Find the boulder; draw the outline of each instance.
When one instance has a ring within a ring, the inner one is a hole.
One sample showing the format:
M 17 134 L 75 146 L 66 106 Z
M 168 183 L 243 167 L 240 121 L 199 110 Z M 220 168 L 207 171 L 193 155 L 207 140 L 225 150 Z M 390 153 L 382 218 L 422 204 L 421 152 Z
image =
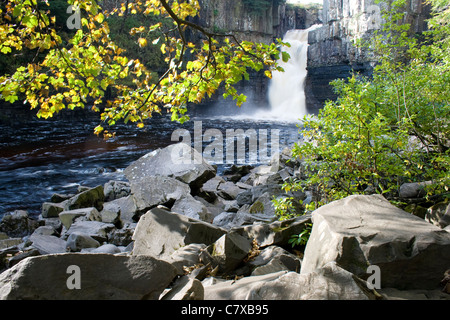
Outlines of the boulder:
M 63 225 L 59 217 L 60 216 L 53 218 L 43 218 L 42 215 L 39 215 L 38 220 L 39 225 L 49 226 L 53 228 L 58 232 L 61 232 Z
M 238 194 L 236 198 L 237 204 L 240 206 L 242 206 L 246 204 L 252 204 L 253 202 L 253 194 L 252 189 L 248 189 Z
M 428 209 L 425 216 L 425 220 L 441 228 L 445 228 L 446 226 L 450 225 L 450 204 L 446 202 L 441 202 L 436 204 L 429 208 Z
M 249 212 L 251 206 L 245 205 L 236 212 L 223 212 L 214 218 L 213 224 L 223 228 L 227 230 L 234 228 L 240 228 L 244 226 L 247 226 L 263 224 L 269 224 L 276 219 L 274 215 L 271 216 L 263 214 L 255 213 L 253 214 Z
M 32 242 L 31 247 L 35 248 L 43 255 L 61 253 L 67 252 L 67 246 L 66 241 L 58 237 L 51 235 L 42 235 L 33 233 L 30 237 L 29 240 Z
M 190 194 L 191 190 L 188 185 L 174 178 L 161 176 L 146 176 L 146 177 L 132 183 L 131 189 L 138 212 L 144 212 L 159 205 L 166 205 L 170 204 L 170 206 L 178 199 L 187 194 Z
M 17 210 L 11 213 L 5 214 L 0 222 L 0 232 L 4 232 L 10 237 L 23 237 L 32 233 L 38 226 L 38 222 L 30 218 L 27 211 L 21 210 Z
M 50 199 L 50 202 L 54 204 L 57 203 L 61 203 L 69 199 L 75 195 L 73 194 L 62 194 L 56 193 L 52 195 Z
M 215 176 L 207 181 L 202 185 L 201 190 L 202 191 L 209 193 L 217 193 L 219 189 L 219 185 L 226 182 L 223 178 L 219 176 Z
M 4 239 L 0 239 L 0 250 L 8 248 L 17 246 L 23 243 L 23 242 L 22 238 L 8 238 Z
M 246 258 L 250 252 L 252 248 L 251 240 L 242 236 L 235 232 L 229 232 L 225 234 L 207 248 L 207 249 L 211 256 L 219 266 L 219 271 L 222 273 L 230 273 L 243 262 L 244 258 Z
M 229 181 L 227 181 L 227 182 L 219 184 L 218 189 L 218 195 L 223 198 L 227 200 L 235 200 L 238 195 L 242 192 L 244 191 L 244 190 L 240 188 L 235 184 Z
M 292 272 L 283 271 L 259 276 L 254 276 L 246 277 L 236 281 L 227 281 L 209 286 L 205 286 L 205 299 L 208 300 L 365 300 L 381 298 L 381 296 L 367 289 L 365 282 L 361 280 L 355 280 L 353 275 L 349 272 L 341 268 L 334 263 L 330 263 L 319 270 L 305 275 Z
M 108 239 L 108 242 L 117 246 L 127 246 L 134 241 L 132 239 L 137 224 L 135 223 L 127 223 L 123 225 L 121 229 L 114 229 L 107 235 Z
M 204 204 L 197 200 L 189 194 L 187 194 L 176 200 L 171 209 L 171 211 L 184 215 L 190 218 L 209 222 L 213 220 L 212 215 Z
M 272 196 L 267 192 L 266 192 L 254 201 L 254 203 L 250 206 L 249 213 L 255 214 L 258 213 L 262 214 L 269 217 L 274 217 L 275 215 L 275 208 L 272 202 Z
M 259 185 L 252 188 L 252 203 L 265 194 L 269 194 L 272 198 L 272 196 L 276 196 L 283 195 L 284 191 L 282 190 L 282 186 L 277 184 L 269 184 L 265 185 Z
M 281 221 L 277 221 L 270 223 L 255 223 L 251 225 L 240 227 L 233 229 L 240 234 L 250 239 L 255 239 L 259 246 L 264 247 L 272 245 L 285 246 L 289 246 L 289 241 L 292 235 L 300 234 L 307 226 L 307 224 L 311 223 L 311 215 L 304 215 L 292 219 Z
M 105 184 L 103 188 L 104 190 L 104 201 L 107 202 L 122 198 L 122 197 L 126 197 L 130 195 L 131 191 L 130 183 L 125 181 L 110 181 L 106 183 Z
M 231 229 L 233 227 L 241 226 L 233 223 L 239 219 L 237 217 L 238 213 L 236 212 L 222 212 L 214 218 L 213 222 L 213 225 L 226 229 Z
M 67 200 L 64 204 L 64 210 L 66 211 L 78 209 L 83 208 L 95 207 L 96 209 L 101 210 L 103 205 L 104 199 L 104 191 L 103 186 L 98 186 L 94 188 L 89 188 L 82 192 Z
M 367 270 L 369 266 L 374 265 L 379 267 L 381 271 L 381 288 L 396 288 L 401 290 L 418 289 L 435 289 L 438 285 L 442 275 L 449 266 L 450 246 L 450 234 L 443 230 L 419 218 L 393 206 L 380 195 L 361 196 L 355 195 L 326 205 L 313 212 L 312 216 L 313 226 L 302 263 L 301 273 L 306 274 L 321 268 L 328 263 L 334 261 L 343 268 L 363 279 L 368 277 Z
M 260 275 L 265 274 L 272 273 L 285 270 L 288 271 L 300 272 L 301 260 L 297 257 L 280 247 L 273 245 L 260 251 L 259 255 L 247 263 L 253 270 L 252 275 Z
M 51 218 L 58 217 L 60 212 L 64 211 L 64 203 L 60 203 L 44 202 L 42 205 L 42 207 L 41 214 L 43 218 Z
M 428 184 L 430 184 L 430 182 L 425 182 L 417 183 L 419 182 L 414 182 L 412 183 L 405 183 L 400 186 L 399 191 L 399 197 L 402 198 L 414 198 L 423 197 L 426 193 L 424 189 L 424 187 Z
M 116 223 L 120 221 L 122 223 L 133 223 L 134 219 L 137 214 L 137 208 L 134 196 L 130 195 L 113 200 L 109 202 L 104 202 L 103 209 L 100 213 L 101 219 L 102 222 L 111 223 Z
M 137 225 L 133 236 L 134 244 L 133 254 L 138 255 L 149 255 L 166 260 L 178 249 L 182 247 L 193 243 L 210 245 L 227 232 L 225 230 L 214 226 L 208 223 L 197 220 L 160 208 L 154 208 L 142 216 Z
M 176 251 L 172 253 L 170 257 L 167 261 L 177 268 L 179 274 L 182 275 L 185 273 L 183 266 L 188 268 L 193 267 L 199 263 L 199 257 L 200 251 L 206 248 L 206 244 L 200 244 L 192 243 L 176 250 Z
M 163 149 L 159 149 L 145 155 L 126 168 L 124 172 L 127 178 L 132 185 L 151 176 L 159 176 L 172 177 L 188 184 L 194 190 L 199 189 L 207 181 L 216 175 L 216 169 L 205 161 L 199 152 L 184 143 L 178 143 L 169 146 Z
M 77 221 L 73 223 L 63 236 L 69 237 L 72 233 L 76 232 L 88 235 L 101 243 L 108 240 L 108 234 L 116 227 L 112 224 L 96 221 Z
M 163 290 L 171 283 L 176 274 L 176 269 L 167 263 L 148 256 L 125 256 L 105 254 L 87 254 L 71 253 L 32 257 L 23 260 L 12 268 L 0 274 L 0 299 L 5 300 L 127 300 L 158 299 Z M 77 282 L 77 277 L 79 281 L 79 287 L 73 287 Z M 73 269 L 68 267 L 78 267 Z
M 162 296 L 160 300 L 204 300 L 204 289 L 202 284 L 199 280 L 195 279 L 185 276 L 183 276 L 175 282 L 173 286 L 167 293 Z
M 89 207 L 91 208 L 83 208 L 79 209 L 62 211 L 59 215 L 59 217 L 63 225 L 68 229 L 70 228 L 72 224 L 77 218 L 82 217 L 86 220 L 95 221 L 97 221 L 101 219 L 99 213 L 97 209 L 93 207 Z
M 78 252 L 86 248 L 96 248 L 100 246 L 100 243 L 87 234 L 79 232 L 72 232 L 69 236 L 67 240 L 67 248 L 72 252 Z
M 47 226 L 41 226 L 36 229 L 33 233 L 35 235 L 47 235 L 58 236 L 58 233 L 53 226 L 49 225 Z

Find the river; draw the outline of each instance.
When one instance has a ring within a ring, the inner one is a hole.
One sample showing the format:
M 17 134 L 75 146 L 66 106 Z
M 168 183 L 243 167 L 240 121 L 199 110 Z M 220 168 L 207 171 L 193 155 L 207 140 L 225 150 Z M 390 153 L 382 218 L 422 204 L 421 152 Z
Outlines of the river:
M 102 185 L 110 180 L 125 180 L 123 170 L 131 163 L 147 153 L 174 143 L 170 138 L 175 129 L 185 129 L 194 134 L 194 121 L 201 121 L 203 132 L 208 128 L 218 129 L 225 135 L 227 129 L 255 129 L 280 130 L 280 146 L 291 145 L 298 140 L 298 129 L 295 122 L 279 122 L 271 120 L 254 120 L 250 117 L 246 118 L 226 118 L 220 117 L 212 118 L 194 117 L 188 122 L 182 125 L 171 121 L 166 117 L 161 116 L 148 121 L 144 129 L 138 129 L 132 124 L 115 126 L 116 137 L 107 141 L 93 134 L 94 129 L 99 121 L 95 119 L 64 120 L 66 119 L 44 120 L 33 119 L 13 124 L 0 124 L 0 217 L 4 214 L 18 209 L 27 210 L 32 217 L 40 214 L 42 203 L 48 201 L 54 193 L 70 194 L 75 193 L 80 185 L 91 187 Z M 218 171 L 222 172 L 226 165 L 218 163 Z

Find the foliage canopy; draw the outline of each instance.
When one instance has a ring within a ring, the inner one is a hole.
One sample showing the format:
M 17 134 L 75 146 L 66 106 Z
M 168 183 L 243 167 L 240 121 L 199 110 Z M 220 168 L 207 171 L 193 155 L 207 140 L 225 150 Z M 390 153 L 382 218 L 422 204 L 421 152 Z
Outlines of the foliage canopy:
M 135 122 L 140 127 L 144 127 L 144 120 L 150 118 L 153 113 L 171 112 L 172 120 L 182 122 L 188 119 L 186 112 L 188 103 L 197 103 L 216 92 L 220 85 L 224 87 L 224 97 L 231 96 L 240 107 L 247 98 L 238 93 L 234 85 L 243 79 L 249 79 L 248 69 L 259 71 L 264 69 L 268 77 L 273 69 L 283 70 L 276 63 L 279 57 L 278 44 L 253 43 L 236 39 L 232 34 L 217 34 L 190 21 L 199 14 L 199 0 L 156 0 L 122 1 L 121 7 L 108 11 L 93 0 L 68 0 L 66 4 L 79 8 L 81 28 L 72 33 L 67 41 L 62 38 L 55 15 L 44 7 L 49 5 L 49 0 L 9 0 L 0 10 L 0 52 L 4 55 L 17 55 L 24 50 L 35 53 L 32 59 L 11 73 L 0 77 L 0 97 L 9 102 L 23 100 L 36 110 L 39 117 L 46 118 L 51 117 L 63 109 L 83 108 L 87 106 L 100 113 L 102 124 L 96 128 L 96 133 L 111 134 L 104 130 L 104 124 L 112 125 L 120 120 Z M 152 18 L 153 24 L 132 26 L 124 24 L 123 28 L 130 27 L 129 36 L 133 40 L 136 50 L 152 46 L 161 51 L 167 68 L 156 76 L 148 66 L 118 45 L 112 38 L 109 23 L 115 18 L 129 15 L 141 15 Z M 187 40 L 186 34 L 188 30 L 199 34 L 202 40 L 194 43 Z M 113 92 L 112 98 L 107 98 L 105 94 L 109 90 Z
M 305 141 L 294 146 L 293 156 L 302 160 L 304 173 L 307 178 L 289 182 L 284 185 L 284 190 L 314 190 L 314 199 L 305 209 L 312 210 L 329 202 L 355 194 L 382 194 L 397 205 L 405 205 L 407 200 L 399 198 L 399 187 L 406 182 L 426 182 L 427 195 L 423 202 L 449 197 L 450 175 L 450 10 L 447 0 L 433 0 L 433 14 L 429 22 L 430 29 L 419 36 L 409 34 L 410 26 L 402 24 L 405 0 L 392 2 L 391 10 L 384 13 L 386 24 L 367 41 L 358 44 L 373 52 L 377 62 L 371 79 L 355 74 L 348 79 L 337 80 L 332 83 L 339 98 L 335 101 L 328 101 L 318 116 L 305 117 L 301 131 Z M 285 205 L 278 208 L 279 214 L 284 217 L 292 212 Z

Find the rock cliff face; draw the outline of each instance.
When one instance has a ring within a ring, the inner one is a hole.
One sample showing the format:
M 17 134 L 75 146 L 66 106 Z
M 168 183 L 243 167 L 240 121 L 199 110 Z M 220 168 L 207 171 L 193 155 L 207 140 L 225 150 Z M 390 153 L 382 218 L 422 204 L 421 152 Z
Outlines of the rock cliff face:
M 328 99 L 333 99 L 334 97 L 328 83 L 334 79 L 348 76 L 352 69 L 366 75 L 370 75 L 373 67 L 373 59 L 365 52 L 355 47 L 352 42 L 354 39 L 370 37 L 374 30 L 380 29 L 384 21 L 382 17 L 382 10 L 389 8 L 392 1 L 388 0 L 378 3 L 374 0 L 324 0 L 322 21 L 324 22 L 322 27 L 310 32 L 309 37 L 308 67 L 309 73 L 306 85 L 309 108 L 316 110 Z M 426 20 L 430 12 L 429 8 L 423 0 L 408 0 L 405 11 L 404 23 L 410 23 L 412 32 L 421 32 L 427 29 Z
M 319 9 L 315 8 L 308 9 L 304 8 L 290 6 L 283 3 L 276 4 L 276 1 L 268 1 L 268 8 L 259 12 L 255 12 L 245 6 L 243 1 L 227 0 L 201 0 L 200 24 L 215 32 L 226 32 L 233 33 L 239 40 L 247 40 L 257 42 L 271 43 L 274 38 L 282 38 L 286 32 L 291 29 L 304 29 L 316 23 L 320 22 L 319 14 Z
M 322 11 L 318 8 L 304 8 L 291 6 L 284 3 L 276 4 L 276 1 L 269 1 L 270 5 L 267 10 L 260 12 L 253 12 L 244 5 L 243 1 L 227 0 L 200 0 L 201 10 L 199 17 L 195 22 L 212 31 L 219 33 L 224 32 L 234 34 L 238 40 L 245 40 L 255 42 L 271 43 L 277 38 L 282 38 L 288 30 L 295 29 L 305 29 L 315 24 L 321 23 Z M 268 107 L 267 90 L 269 83 L 269 79 L 265 76 L 263 72 L 251 72 L 249 81 L 243 81 L 239 84 L 238 91 L 246 94 L 248 98 L 245 106 L 241 112 L 250 112 L 255 108 L 263 108 Z M 205 101 L 202 105 L 193 107 L 196 112 L 211 114 L 222 114 L 227 112 L 229 104 L 235 102 L 223 101 L 220 91 L 211 101 Z M 211 103 L 215 106 L 211 108 Z M 204 108 L 207 104 L 208 108 Z

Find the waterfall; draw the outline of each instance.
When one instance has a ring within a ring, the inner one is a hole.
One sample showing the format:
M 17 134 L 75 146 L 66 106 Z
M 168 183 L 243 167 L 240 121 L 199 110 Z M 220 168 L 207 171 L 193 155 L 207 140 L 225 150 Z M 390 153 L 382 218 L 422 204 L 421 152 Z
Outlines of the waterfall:
M 315 25 L 310 28 L 305 30 L 291 30 L 286 33 L 282 42 L 290 43 L 291 47 L 283 46 L 282 51 L 289 53 L 290 57 L 289 62 L 283 62 L 280 58 L 279 65 L 284 68 L 284 72 L 274 71 L 271 80 L 268 91 L 268 97 L 271 109 L 269 113 L 273 120 L 297 121 L 308 113 L 306 107 L 304 84 L 307 74 L 307 61 L 308 39 L 308 33 L 320 25 Z
M 304 89 L 304 85 L 307 74 L 308 36 L 309 32 L 323 25 L 314 25 L 309 28 L 302 30 L 289 30 L 284 37 L 283 42 L 290 44 L 290 47 L 284 46 L 280 49 L 290 54 L 290 58 L 287 63 L 279 59 L 278 63 L 284 70 L 284 72 L 274 71 L 268 87 L 267 97 L 271 109 L 262 109 L 256 104 L 251 102 L 251 98 L 243 105 L 246 107 L 238 111 L 232 109 L 234 114 L 230 115 L 223 115 L 224 107 L 218 105 L 213 108 L 209 108 L 211 114 L 226 118 L 242 120 L 246 119 L 257 120 L 263 120 L 287 122 L 297 122 L 307 114 L 306 101 Z

